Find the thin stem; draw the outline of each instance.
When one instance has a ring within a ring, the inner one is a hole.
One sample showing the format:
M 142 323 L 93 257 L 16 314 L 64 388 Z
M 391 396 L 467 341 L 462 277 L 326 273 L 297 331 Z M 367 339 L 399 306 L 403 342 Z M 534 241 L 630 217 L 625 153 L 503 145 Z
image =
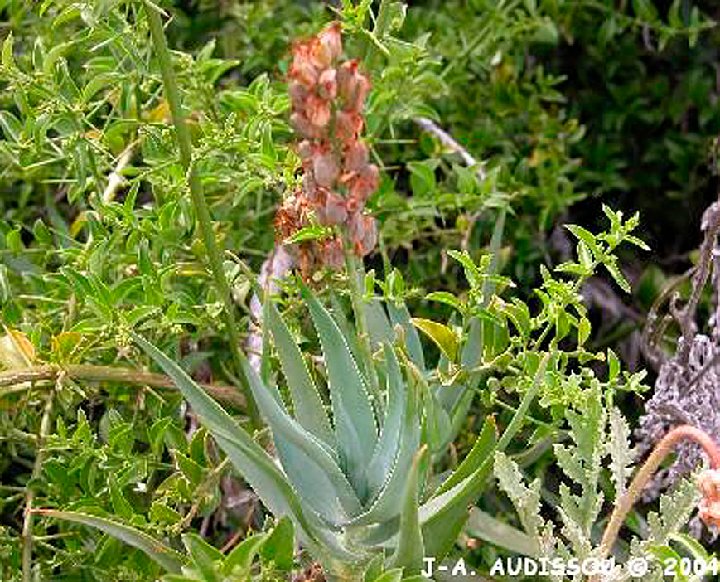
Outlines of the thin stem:
M 201 181 L 192 159 L 192 146 L 190 134 L 185 119 L 170 53 L 164 31 L 160 14 L 152 4 L 146 1 L 145 6 L 156 56 L 161 72 L 165 94 L 172 116 L 180 157 L 180 161 L 186 172 L 191 197 L 202 236 L 215 286 L 225 306 L 225 320 L 230 343 L 230 351 L 240 379 L 247 404 L 247 411 L 253 426 L 259 426 L 260 420 L 256 406 L 243 371 L 247 360 L 240 350 L 240 339 L 234 313 L 235 307 L 228 282 L 226 278 L 221 254 L 218 248 L 214 233 L 212 219 L 203 192 Z
M 525 394 L 520 404 L 508 425 L 497 443 L 496 450 L 503 451 L 507 446 L 515 435 L 521 428 L 530 406 L 536 395 L 544 378 L 550 354 L 546 353 L 541 360 L 533 380 L 533 383 Z
M 372 351 L 363 302 L 363 288 L 362 284 L 364 269 L 359 265 L 348 240 L 348 236 L 344 236 L 343 245 L 352 306 L 355 317 L 355 324 L 359 340 L 359 344 L 367 363 L 367 373 L 371 386 L 370 386 L 372 392 L 377 398 L 379 395 L 378 380 L 372 362 Z M 377 400 L 375 405 L 380 406 L 381 402 Z
M 56 388 L 48 393 L 41 421 L 36 443 L 36 455 L 31 476 L 31 482 L 27 487 L 25 498 L 25 510 L 22 531 L 22 582 L 31 582 L 32 580 L 33 516 L 32 508 L 35 495 L 32 482 L 40 476 L 45 455 L 43 448 L 45 440 L 50 432 L 51 417 L 54 401 L 55 393 L 62 383 L 62 375 L 56 379 Z
M 63 367 L 50 364 L 0 372 L 0 388 L 7 387 L 0 391 L 0 397 L 7 394 L 27 389 L 18 385 L 30 382 L 47 381 L 54 381 L 63 374 L 70 378 L 78 380 L 106 382 L 118 382 L 148 386 L 156 388 L 171 389 L 175 388 L 173 381 L 165 375 L 139 371 L 134 369 L 105 366 L 81 365 L 70 365 Z M 245 407 L 245 400 L 234 387 L 208 384 L 203 384 L 202 387 L 217 400 L 240 407 Z
M 662 438 L 637 473 L 626 491 L 614 508 L 601 540 L 600 547 L 600 559 L 604 558 L 609 554 L 627 515 L 656 471 L 678 443 L 684 440 L 690 440 L 700 445 L 710 460 L 711 468 L 716 469 L 720 466 L 720 450 L 717 445 L 707 433 L 689 425 L 682 425 L 673 429 Z

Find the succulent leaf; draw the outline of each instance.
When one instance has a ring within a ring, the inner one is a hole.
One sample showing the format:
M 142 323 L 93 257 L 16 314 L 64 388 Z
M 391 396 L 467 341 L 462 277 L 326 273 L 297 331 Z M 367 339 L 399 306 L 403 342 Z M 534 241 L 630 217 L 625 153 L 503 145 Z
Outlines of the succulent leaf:
M 386 379 L 388 402 L 385 417 L 379 438 L 368 469 L 368 478 L 369 492 L 371 497 L 378 493 L 387 480 L 395 461 L 400 443 L 400 437 L 407 396 L 405 386 L 399 364 L 392 348 L 387 344 L 383 346 L 386 365 Z
M 283 467 L 289 479 L 302 499 L 315 511 L 335 527 L 361 511 L 360 502 L 347 479 L 323 444 L 283 410 L 268 388 L 261 381 L 257 374 L 248 364 L 244 362 L 244 371 L 257 404 L 272 430 L 275 443 Z
M 253 488 L 268 508 L 276 515 L 290 515 L 294 520 L 300 539 L 311 547 L 320 548 L 333 540 L 303 511 L 300 499 L 287 480 L 267 453 L 245 432 L 223 408 L 218 404 L 176 364 L 162 352 L 137 334 L 133 333 L 133 338 L 173 381 L 233 464 Z M 331 543 L 328 548 L 342 555 L 344 549 Z M 352 555 L 348 552 L 344 552 L 347 557 Z
M 418 505 L 418 486 L 420 467 L 428 449 L 424 445 L 414 457 L 407 480 L 402 508 L 397 546 L 390 562 L 390 567 L 403 568 L 403 573 L 412 574 L 418 573 L 422 566 L 424 555 L 423 534 L 419 518 Z
M 316 386 L 311 378 L 300 351 L 286 324 L 275 306 L 271 301 L 267 301 L 268 307 L 268 322 L 279 357 L 283 372 L 292 398 L 294 413 L 297 420 L 305 429 L 334 449 L 335 445 L 335 438 L 321 399 Z
M 371 460 L 377 439 L 377 432 L 374 414 L 365 381 L 361 374 L 345 338 L 332 317 L 306 289 L 304 293 L 307 301 L 312 319 L 320 339 L 328 374 L 328 381 L 335 424 L 341 466 L 361 500 L 367 499 L 367 468 Z

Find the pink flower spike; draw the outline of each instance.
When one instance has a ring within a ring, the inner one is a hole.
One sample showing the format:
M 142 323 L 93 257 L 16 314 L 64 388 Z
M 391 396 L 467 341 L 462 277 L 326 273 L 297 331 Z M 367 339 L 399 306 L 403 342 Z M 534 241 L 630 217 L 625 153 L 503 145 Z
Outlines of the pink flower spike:
M 328 193 L 325 202 L 324 208 L 318 209 L 317 214 L 318 221 L 325 226 L 344 224 L 347 218 L 347 212 L 344 199 L 341 197 L 333 193 Z
M 345 161 L 344 168 L 346 172 L 359 172 L 368 163 L 369 155 L 367 146 L 363 142 L 357 141 L 349 144 L 345 152 Z

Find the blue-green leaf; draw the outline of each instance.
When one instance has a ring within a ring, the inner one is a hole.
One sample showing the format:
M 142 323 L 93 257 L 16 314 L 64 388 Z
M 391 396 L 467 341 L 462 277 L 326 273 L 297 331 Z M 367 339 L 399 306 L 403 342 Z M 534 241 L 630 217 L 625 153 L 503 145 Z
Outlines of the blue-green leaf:
M 386 365 L 386 375 L 388 402 L 386 414 L 380 436 L 371 461 L 368 468 L 368 482 L 370 497 L 375 496 L 387 480 L 395 461 L 400 444 L 400 434 L 407 397 L 406 390 L 399 364 L 392 348 L 386 344 L 384 350 Z
M 403 507 L 397 501 L 402 498 L 413 461 L 413 456 L 416 452 L 420 444 L 420 426 L 417 411 L 417 397 L 413 388 L 405 389 L 404 410 L 401 429 L 397 433 L 396 453 L 392 456 L 392 465 L 390 470 L 379 494 L 368 511 L 352 521 L 352 525 L 367 525 L 382 520 L 386 521 L 397 516 Z
M 257 374 L 245 361 L 243 367 L 255 400 L 273 432 L 276 447 L 286 474 L 305 503 L 331 524 L 338 525 L 359 512 L 361 508 L 360 503 L 351 486 L 324 444 L 302 427 L 284 411 L 270 389 L 263 384 Z
M 412 323 L 410 315 L 406 306 L 404 303 L 397 305 L 391 300 L 387 304 L 388 313 L 393 324 L 402 326 L 405 337 L 405 346 L 412 361 L 421 371 L 425 372 L 425 364 L 421 341 L 416 328 Z
M 308 303 L 312 319 L 320 339 L 328 373 L 328 381 L 334 415 L 339 457 L 342 467 L 361 499 L 365 499 L 367 492 L 367 478 L 366 471 L 374 450 L 377 438 L 377 432 L 373 410 L 365 382 L 352 355 L 349 345 L 332 317 L 305 288 L 304 293 Z
M 196 413 L 234 465 L 269 509 L 276 515 L 289 515 L 294 520 L 300 539 L 310 546 L 317 548 L 320 543 L 328 547 L 333 539 L 319 528 L 319 524 L 310 521 L 311 517 L 304 513 L 299 498 L 285 477 L 265 451 L 235 422 L 231 416 L 167 356 L 139 335 L 132 333 L 133 338 L 173 381 L 191 405 Z M 340 554 L 344 553 L 342 547 L 331 548 Z
M 307 430 L 332 448 L 334 448 L 335 439 L 320 396 L 316 386 L 309 373 L 297 344 L 275 305 L 270 304 L 268 321 L 293 403 L 295 416 L 300 424 Z

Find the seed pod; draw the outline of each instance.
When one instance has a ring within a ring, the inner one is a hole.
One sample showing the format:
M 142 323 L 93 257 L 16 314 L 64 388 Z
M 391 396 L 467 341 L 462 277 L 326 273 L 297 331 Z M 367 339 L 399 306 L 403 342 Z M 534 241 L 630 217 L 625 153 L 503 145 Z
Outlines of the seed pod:
M 318 40 L 327 53 L 331 61 L 337 60 L 342 55 L 342 47 L 341 24 L 337 21 L 330 24 L 322 31 L 318 35 Z
M 312 159 L 313 163 L 313 172 L 315 180 L 319 186 L 328 188 L 332 187 L 339 174 L 340 169 L 337 159 L 330 150 L 325 152 L 318 152 L 314 154 Z
M 355 141 L 350 143 L 349 143 L 345 151 L 345 155 L 344 168 L 346 172 L 358 172 L 368 163 L 369 155 L 367 146 L 362 141 Z
M 321 73 L 318 82 L 318 95 L 322 98 L 328 100 L 332 100 L 336 98 L 337 94 L 337 80 L 336 82 L 337 73 L 335 69 L 327 69 Z

